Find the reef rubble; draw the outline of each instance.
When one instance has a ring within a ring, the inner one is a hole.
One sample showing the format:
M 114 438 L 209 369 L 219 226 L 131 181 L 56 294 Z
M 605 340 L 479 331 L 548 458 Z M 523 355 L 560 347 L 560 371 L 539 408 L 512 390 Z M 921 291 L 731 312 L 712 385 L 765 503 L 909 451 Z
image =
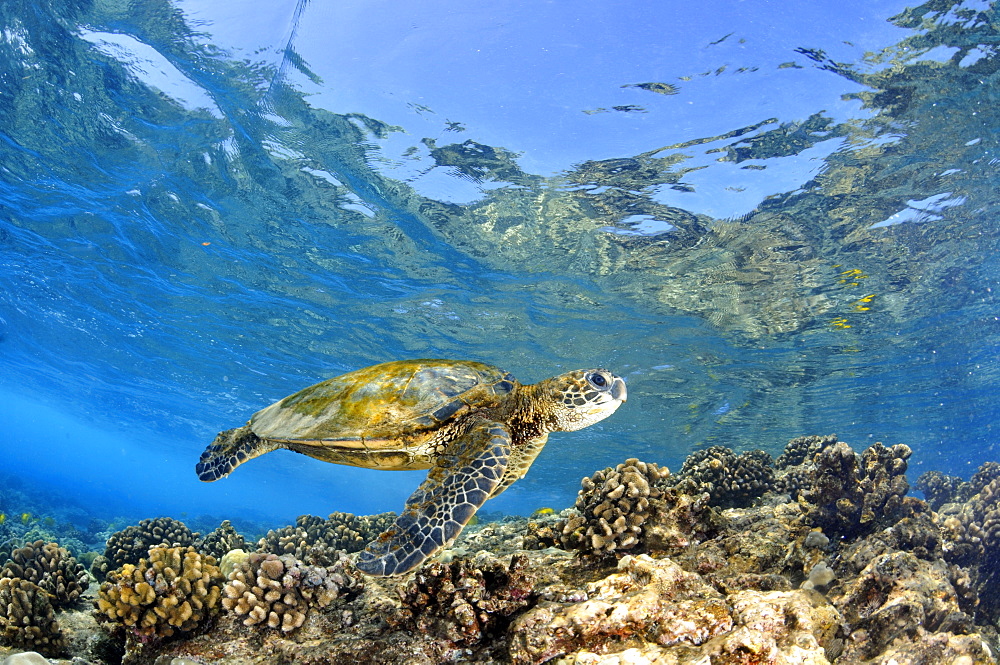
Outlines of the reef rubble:
M 693 453 L 678 472 L 633 458 L 584 478 L 575 507 L 470 526 L 452 548 L 410 574 L 396 578 L 367 577 L 353 567 L 351 550 L 389 515 L 360 518 L 346 513 L 300 518 L 297 525 L 259 539 L 257 552 L 243 552 L 247 542 L 227 524 L 203 539 L 170 520 L 151 520 L 109 538 L 108 551 L 93 566 L 103 585 L 86 585 L 76 564 L 54 544 L 33 543 L 34 550 L 63 565 L 33 564 L 25 549 L 6 571 L 0 584 L 8 609 L 0 614 L 0 663 L 65 663 L 74 665 L 303 664 L 350 663 L 361 665 L 472 663 L 483 665 L 711 665 L 996 664 L 1000 602 L 995 591 L 1000 569 L 1000 467 L 988 462 L 968 482 L 932 471 L 916 481 L 927 500 L 909 495 L 906 446 L 875 444 L 859 452 L 832 435 L 793 439 L 776 460 L 761 451 L 734 452 L 716 445 Z M 62 604 L 49 603 L 43 589 L 70 588 Z

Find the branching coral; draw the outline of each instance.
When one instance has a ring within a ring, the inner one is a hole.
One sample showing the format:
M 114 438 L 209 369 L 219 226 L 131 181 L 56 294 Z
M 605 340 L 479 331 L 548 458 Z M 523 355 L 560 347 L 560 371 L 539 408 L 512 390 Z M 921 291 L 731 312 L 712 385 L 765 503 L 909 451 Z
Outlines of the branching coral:
M 39 540 L 11 552 L 11 559 L 0 570 L 0 578 L 20 578 L 36 584 L 48 594 L 54 607 L 61 608 L 71 606 L 89 586 L 89 579 L 85 570 L 69 553 L 66 549 L 53 542 L 49 543 Z
M 614 468 L 606 468 L 583 480 L 572 515 L 553 524 L 533 523 L 525 537 L 526 544 L 535 549 L 553 545 L 568 549 L 575 549 L 589 555 L 611 555 L 631 551 L 676 551 L 708 537 L 716 528 L 717 514 L 709 504 L 710 495 L 705 492 L 690 494 L 669 485 L 672 478 L 665 467 L 630 459 Z
M 4 577 L 0 579 L 0 641 L 6 645 L 30 649 L 38 649 L 45 652 L 59 652 L 65 643 L 55 618 L 48 592 L 37 585 L 24 579 Z
M 1000 616 L 1000 599 L 995 592 L 1000 580 L 1000 476 L 987 482 L 962 508 L 955 519 L 946 519 L 943 529 L 947 538 L 955 539 L 946 545 L 946 553 L 951 555 L 950 560 L 955 563 L 969 564 L 975 562 L 979 563 L 976 584 L 980 599 L 979 614 L 995 622 Z M 976 485 L 992 475 L 994 468 L 981 469 L 973 478 L 972 484 Z M 959 554 L 965 554 L 964 560 L 960 559 Z
M 135 635 L 143 639 L 170 637 L 177 631 L 191 632 L 218 611 L 223 577 L 213 557 L 200 554 L 192 547 L 156 547 L 149 550 L 148 559 L 141 559 L 138 565 L 129 564 L 110 572 L 98 592 L 97 608 L 99 617 L 123 625 Z
M 247 626 L 264 625 L 286 633 L 302 626 L 311 607 L 325 607 L 338 597 L 359 593 L 363 588 L 363 580 L 341 553 L 334 565 L 326 567 L 307 565 L 289 555 L 279 555 L 256 552 L 249 555 L 247 559 L 233 570 L 224 588 L 223 608 L 243 617 L 243 624 Z
M 969 482 L 970 486 L 969 491 L 969 496 L 980 494 L 986 486 L 996 479 L 1000 477 L 1000 463 L 989 461 L 981 465 Z
M 566 549 L 577 549 L 593 553 L 608 554 L 637 547 L 643 539 L 644 527 L 656 508 L 653 504 L 664 494 L 657 482 L 669 475 L 669 471 L 655 464 L 642 462 L 636 459 L 628 459 L 622 464 L 599 471 L 589 478 L 584 478 L 575 506 L 577 513 L 556 527 L 560 544 Z

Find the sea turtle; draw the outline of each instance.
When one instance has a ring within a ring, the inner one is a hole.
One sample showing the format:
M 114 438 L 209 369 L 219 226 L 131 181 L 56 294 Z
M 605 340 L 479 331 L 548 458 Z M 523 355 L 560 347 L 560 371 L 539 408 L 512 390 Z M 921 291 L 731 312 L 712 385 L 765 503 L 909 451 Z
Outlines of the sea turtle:
M 199 479 L 208 482 L 224 477 L 245 461 L 282 447 L 331 463 L 386 470 L 431 469 L 426 479 L 410 497 L 394 525 L 368 545 L 358 558 L 357 568 L 372 575 L 398 575 L 409 571 L 453 541 L 487 498 L 496 496 L 524 475 L 545 444 L 549 432 L 579 430 L 610 416 L 626 399 L 625 381 L 604 369 L 575 370 L 531 385 L 522 385 L 504 370 L 475 361 L 423 359 L 388 362 L 350 372 L 304 389 L 257 412 L 245 426 L 221 432 L 201 456 L 196 468 Z

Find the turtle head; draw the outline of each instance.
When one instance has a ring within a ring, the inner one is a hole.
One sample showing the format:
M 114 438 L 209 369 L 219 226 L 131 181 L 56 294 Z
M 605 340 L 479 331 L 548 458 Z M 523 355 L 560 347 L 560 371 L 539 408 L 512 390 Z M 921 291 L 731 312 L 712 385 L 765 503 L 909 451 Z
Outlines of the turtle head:
M 610 416 L 627 398 L 626 386 L 623 379 L 604 369 L 578 370 L 548 379 L 538 384 L 538 388 L 548 397 L 551 416 L 555 419 L 554 429 L 562 431 L 573 431 L 585 428 Z

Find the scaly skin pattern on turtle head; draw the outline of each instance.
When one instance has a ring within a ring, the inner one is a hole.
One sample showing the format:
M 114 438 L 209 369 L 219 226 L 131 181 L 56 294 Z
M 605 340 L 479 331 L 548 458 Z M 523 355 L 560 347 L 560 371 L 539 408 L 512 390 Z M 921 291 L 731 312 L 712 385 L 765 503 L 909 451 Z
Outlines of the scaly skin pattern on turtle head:
M 600 368 L 587 370 L 577 370 L 542 381 L 534 386 L 539 398 L 538 402 L 541 409 L 547 407 L 548 415 L 553 421 L 551 429 L 557 431 L 577 431 L 611 416 L 627 398 L 627 392 L 624 380 L 608 371 Z

